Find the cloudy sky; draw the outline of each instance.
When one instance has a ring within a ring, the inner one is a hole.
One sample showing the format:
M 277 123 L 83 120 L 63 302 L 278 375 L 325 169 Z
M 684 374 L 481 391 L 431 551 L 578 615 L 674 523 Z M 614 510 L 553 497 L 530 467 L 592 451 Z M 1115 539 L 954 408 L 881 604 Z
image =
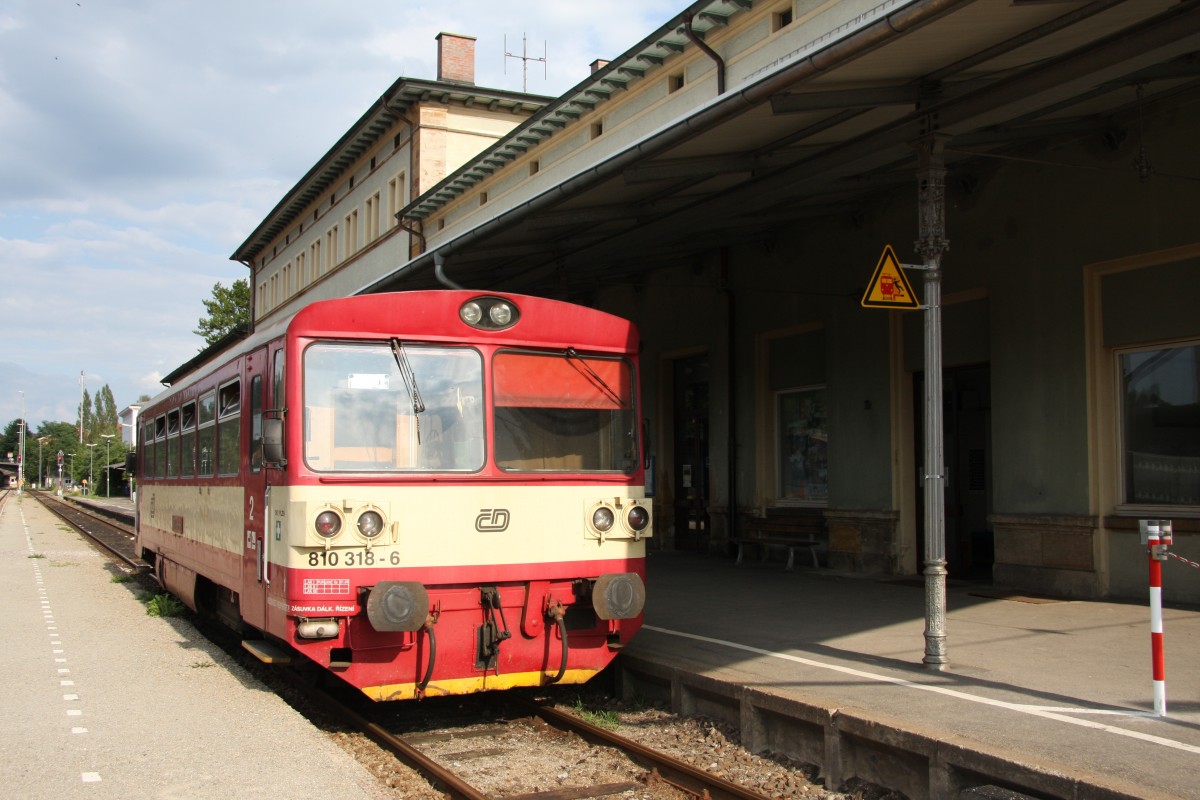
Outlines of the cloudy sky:
M 0 0 L 0 427 L 24 414 L 35 430 L 41 421 L 75 420 L 83 382 L 91 396 L 107 383 L 119 408 L 162 390 L 159 379 L 195 354 L 204 343 L 194 332 L 215 283 L 229 284 L 249 273 L 228 258 L 279 200 L 397 77 L 436 79 L 436 34 L 444 31 L 476 36 L 476 83 L 482 86 L 522 90 L 522 62 L 504 55 L 521 52 L 524 35 L 530 57 L 547 56 L 547 65 L 529 62 L 527 92 L 557 96 L 584 79 L 594 58 L 614 58 L 686 7 L 688 0 L 610 0 L 587 4 L 556 0 L 356 0 L 352 4 L 322 0 Z

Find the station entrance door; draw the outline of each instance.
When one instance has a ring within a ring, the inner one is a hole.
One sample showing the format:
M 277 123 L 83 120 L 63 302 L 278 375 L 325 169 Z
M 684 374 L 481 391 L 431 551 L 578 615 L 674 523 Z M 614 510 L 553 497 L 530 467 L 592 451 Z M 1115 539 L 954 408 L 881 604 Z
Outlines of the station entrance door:
M 708 357 L 704 355 L 674 361 L 673 382 L 673 439 L 675 548 L 687 550 L 706 550 L 710 540 L 709 499 L 709 449 L 708 445 L 709 401 Z
M 945 526 L 947 569 L 950 579 L 990 580 L 994 558 L 994 538 L 988 519 L 992 504 L 991 465 L 990 366 L 984 364 L 943 370 L 944 457 L 946 476 L 945 499 Z M 924 490 L 919 477 L 924 475 L 924 373 L 914 375 L 914 447 L 918 480 L 916 489 L 918 573 L 923 573 L 925 553 L 924 538 Z

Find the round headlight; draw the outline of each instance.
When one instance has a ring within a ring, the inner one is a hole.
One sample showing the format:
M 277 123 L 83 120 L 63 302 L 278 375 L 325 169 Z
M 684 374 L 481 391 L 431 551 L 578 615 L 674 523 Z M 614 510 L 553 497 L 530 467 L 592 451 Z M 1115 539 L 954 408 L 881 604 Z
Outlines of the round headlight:
M 489 317 L 493 323 L 499 326 L 506 326 L 512 321 L 512 307 L 506 303 L 500 302 L 492 306 L 489 310 Z
M 362 536 L 369 539 L 376 537 L 383 530 L 383 520 L 381 515 L 375 511 L 369 510 L 360 514 L 357 520 L 357 529 Z
M 592 518 L 592 524 L 595 529 L 601 532 L 606 532 L 612 528 L 615 522 L 615 517 L 613 511 L 604 505 L 594 510 Z
M 468 324 L 474 326 L 481 320 L 483 315 L 481 307 L 477 302 L 471 301 L 463 305 L 460 309 L 460 318 Z
M 318 514 L 315 521 L 315 529 L 318 534 L 325 538 L 332 538 L 338 534 L 341 528 L 342 521 L 340 515 L 333 511 L 329 510 L 325 510 Z
M 630 508 L 626 518 L 629 528 L 634 531 L 642 531 L 648 526 L 650 519 L 649 513 L 643 506 L 635 505 Z

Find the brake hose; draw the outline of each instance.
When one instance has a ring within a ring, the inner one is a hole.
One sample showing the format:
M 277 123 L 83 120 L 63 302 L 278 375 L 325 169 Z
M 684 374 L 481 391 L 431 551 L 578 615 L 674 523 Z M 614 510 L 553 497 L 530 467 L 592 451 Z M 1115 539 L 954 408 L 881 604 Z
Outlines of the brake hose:
M 429 641 L 429 652 L 428 665 L 424 677 L 417 686 L 415 694 L 417 699 L 422 699 L 426 688 L 431 679 L 436 659 L 436 635 L 433 629 L 435 618 L 431 613 L 427 618 L 422 628 L 427 634 Z
M 569 647 L 563 607 L 561 603 L 557 603 L 556 605 L 548 609 L 548 616 L 552 617 L 555 621 L 562 641 L 562 656 L 560 666 L 558 672 L 549 683 L 557 683 L 564 676 L 567 666 L 568 655 Z

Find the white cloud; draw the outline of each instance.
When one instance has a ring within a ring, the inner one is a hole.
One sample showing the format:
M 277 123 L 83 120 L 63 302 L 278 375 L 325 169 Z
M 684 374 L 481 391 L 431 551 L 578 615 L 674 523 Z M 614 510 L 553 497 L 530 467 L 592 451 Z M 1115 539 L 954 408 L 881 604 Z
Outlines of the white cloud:
M 228 258 L 276 203 L 398 77 L 436 78 L 436 35 L 443 31 L 476 36 L 476 83 L 520 91 L 522 63 L 505 57 L 528 38 L 529 56 L 549 58 L 546 66 L 530 61 L 528 92 L 557 95 L 586 78 L 591 60 L 620 55 L 684 8 L 683 0 L 608 0 L 603 8 L 555 0 L 529 0 L 516 6 L 478 0 L 358 0 L 352 14 L 325 0 L 291 0 L 284 14 L 278 4 L 217 0 L 201 3 L 162 3 L 137 0 L 8 0 L 0 17 L 0 349 L 0 425 L 19 416 L 19 391 L 23 391 L 29 420 L 73 420 L 79 399 L 78 374 L 85 370 L 91 393 L 108 383 L 120 407 L 161 389 L 158 379 L 197 353 L 203 341 L 193 333 L 214 283 L 230 284 L 248 271 Z

